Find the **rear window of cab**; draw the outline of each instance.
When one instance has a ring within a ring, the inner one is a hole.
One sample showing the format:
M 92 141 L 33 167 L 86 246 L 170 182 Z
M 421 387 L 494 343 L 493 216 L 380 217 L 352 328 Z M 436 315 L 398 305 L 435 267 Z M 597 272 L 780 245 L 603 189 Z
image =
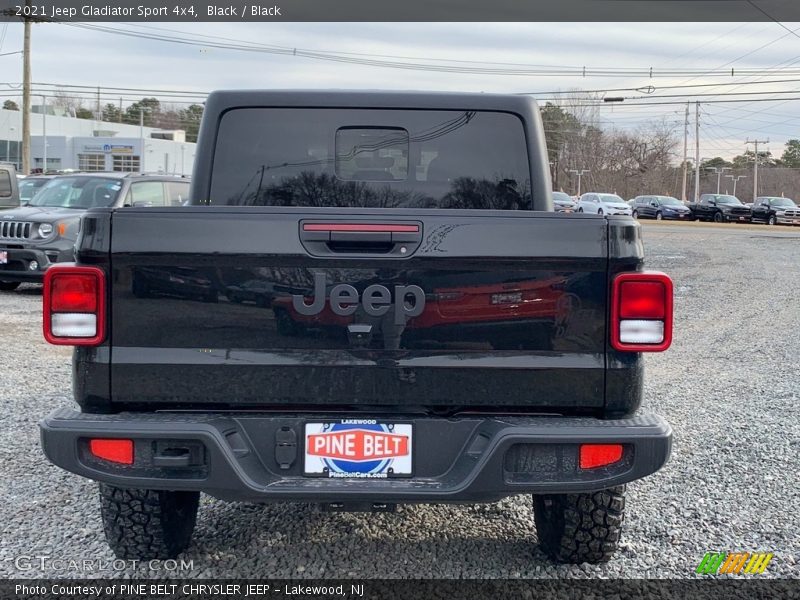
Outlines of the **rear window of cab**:
M 524 124 L 518 116 L 503 112 L 481 111 L 287 108 L 244 108 L 227 111 L 220 121 L 213 165 L 209 203 L 213 205 L 320 207 L 427 208 L 526 210 L 531 208 L 530 170 Z

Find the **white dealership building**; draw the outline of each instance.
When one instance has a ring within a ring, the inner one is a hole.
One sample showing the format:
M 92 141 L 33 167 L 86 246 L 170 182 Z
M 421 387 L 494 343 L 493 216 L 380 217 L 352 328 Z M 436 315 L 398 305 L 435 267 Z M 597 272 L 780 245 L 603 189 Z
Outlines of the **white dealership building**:
M 34 105 L 31 117 L 31 169 L 37 171 L 42 169 L 55 170 L 75 169 L 85 171 L 123 171 L 191 175 L 197 144 L 184 141 L 186 137 L 184 130 L 167 130 L 120 123 L 77 118 L 60 114 L 50 106 L 44 115 L 40 107 Z M 20 169 L 22 118 L 22 111 L 0 109 L 0 162 L 12 162 Z

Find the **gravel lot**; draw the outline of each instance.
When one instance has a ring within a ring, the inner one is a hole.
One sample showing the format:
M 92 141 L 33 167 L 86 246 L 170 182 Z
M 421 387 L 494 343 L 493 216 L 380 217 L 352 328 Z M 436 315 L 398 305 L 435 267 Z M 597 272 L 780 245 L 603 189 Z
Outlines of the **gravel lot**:
M 800 229 L 696 225 L 644 224 L 648 267 L 669 272 L 676 282 L 676 328 L 674 345 L 667 354 L 648 356 L 645 406 L 667 417 L 675 431 L 674 455 L 664 471 L 629 486 L 627 519 L 622 548 L 614 560 L 603 566 L 553 566 L 537 548 L 530 498 L 520 497 L 487 506 L 405 506 L 393 514 L 322 513 L 312 506 L 228 504 L 204 497 L 193 544 L 183 559 L 193 560 L 193 570 L 179 574 L 184 577 L 447 577 L 470 578 L 521 577 L 689 577 L 706 551 L 774 551 L 766 576 L 799 577 L 800 519 L 800 377 L 796 376 L 800 349 Z M 101 529 L 95 484 L 49 465 L 39 447 L 37 420 L 62 403 L 70 389 L 70 349 L 47 346 L 41 337 L 40 287 L 23 285 L 17 292 L 0 294 L 2 320 L 0 394 L 0 515 L 0 577 L 83 576 L 92 574 L 48 568 L 16 569 L 17 556 L 41 556 L 69 560 L 112 560 Z M 106 571 L 100 575 L 172 575 L 168 570 Z

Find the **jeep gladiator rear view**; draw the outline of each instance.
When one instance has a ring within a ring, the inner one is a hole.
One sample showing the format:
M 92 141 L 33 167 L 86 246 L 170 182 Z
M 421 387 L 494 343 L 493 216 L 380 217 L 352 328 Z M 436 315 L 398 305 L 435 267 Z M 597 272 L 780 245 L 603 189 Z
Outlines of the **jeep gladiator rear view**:
M 44 452 L 55 465 L 99 482 L 102 516 L 107 539 L 117 556 L 127 558 L 173 557 L 189 546 L 201 492 L 230 501 L 302 501 L 344 511 L 389 511 L 399 504 L 492 502 L 515 494 L 533 494 L 538 543 L 554 560 L 573 563 L 608 561 L 619 543 L 626 483 L 656 472 L 669 458 L 672 430 L 660 417 L 642 411 L 643 352 L 666 350 L 672 332 L 672 283 L 665 274 L 644 271 L 640 225 L 629 217 L 553 213 L 546 149 L 537 105 L 528 97 L 479 94 L 248 91 L 212 93 L 204 113 L 189 207 L 92 209 L 83 217 L 74 263 L 47 270 L 44 294 L 44 333 L 50 343 L 74 345 L 74 398 L 80 410 L 58 409 L 40 423 Z M 138 294 L 137 281 L 157 275 L 165 282 L 159 294 Z M 204 301 L 212 287 L 216 302 Z

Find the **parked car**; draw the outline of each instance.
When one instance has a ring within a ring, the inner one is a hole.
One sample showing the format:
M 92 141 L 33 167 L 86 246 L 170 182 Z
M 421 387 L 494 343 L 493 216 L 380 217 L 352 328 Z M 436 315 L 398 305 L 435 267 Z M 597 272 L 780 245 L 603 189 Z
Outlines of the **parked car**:
M 658 220 L 666 219 L 675 220 L 692 220 L 692 211 L 682 202 L 676 198 L 667 196 L 653 195 L 644 195 L 635 197 L 632 215 L 635 218 L 652 218 Z
M 698 203 L 691 202 L 686 205 L 691 209 L 695 220 L 706 221 L 713 221 L 718 223 L 729 222 L 751 222 L 751 213 L 750 209 L 743 205 L 739 199 L 732 195 L 710 194 L 702 194 Z
M 230 301 L 235 303 L 252 302 L 261 307 L 268 307 L 271 305 L 276 293 L 275 284 L 258 279 L 252 279 L 244 282 L 240 284 L 228 285 L 226 289 L 225 294 Z
M 73 249 L 77 236 L 82 215 L 90 208 L 151 207 L 182 205 L 189 193 L 189 180 L 181 177 L 163 176 L 147 176 L 131 173 L 84 173 L 76 175 L 54 176 L 47 182 L 22 206 L 2 213 L 0 217 L 0 291 L 13 291 L 23 282 L 41 282 L 45 272 L 52 264 L 74 260 Z
M 20 202 L 19 180 L 16 175 L 16 170 L 14 166 L 10 164 L 0 164 L 0 209 L 13 208 L 19 206 Z
M 553 199 L 554 209 L 556 212 L 569 213 L 574 213 L 577 209 L 577 203 L 566 193 L 553 191 L 552 195 Z
M 97 235 L 81 235 L 75 263 L 48 270 L 43 305 L 45 339 L 54 344 L 75 345 L 73 394 L 79 410 L 63 406 L 41 421 L 41 445 L 50 462 L 97 482 L 106 539 L 119 558 L 142 559 L 174 557 L 190 545 L 201 491 L 228 501 L 314 502 L 342 511 L 386 511 L 404 503 L 494 502 L 506 496 L 531 493 L 539 547 L 559 563 L 607 562 L 618 546 L 625 509 L 625 483 L 653 474 L 669 460 L 672 433 L 666 421 L 641 408 L 645 351 L 666 351 L 672 336 L 672 282 L 666 274 L 645 271 L 641 228 L 630 218 L 552 218 L 547 159 L 539 110 L 533 98 L 517 95 L 384 92 L 234 91 L 211 93 L 205 105 L 190 205 L 182 210 L 90 210 L 83 219 Z M 244 268 L 264 283 L 296 290 L 279 296 L 299 317 L 333 329 L 336 335 L 279 333 L 270 310 L 244 310 L 229 301 L 176 313 L 175 303 L 158 297 L 143 303 L 129 293 L 129 274 L 153 266 L 202 268 L 229 282 Z M 434 154 L 423 180 L 407 157 Z M 87 510 L 89 500 L 76 497 L 69 510 Z
M 134 295 L 139 298 L 151 298 L 155 296 L 170 296 L 207 302 L 218 302 L 218 294 L 212 277 L 201 269 L 171 266 L 166 268 L 156 267 L 138 267 L 133 270 L 131 290 Z
M 578 208 L 577 212 L 604 215 L 632 215 L 632 209 L 622 198 L 615 194 L 603 193 L 596 193 L 592 192 L 583 194 L 578 203 Z
M 752 222 L 766 223 L 770 225 L 783 224 L 800 225 L 800 210 L 794 201 L 788 198 L 780 197 L 758 197 L 755 202 L 752 211 Z

